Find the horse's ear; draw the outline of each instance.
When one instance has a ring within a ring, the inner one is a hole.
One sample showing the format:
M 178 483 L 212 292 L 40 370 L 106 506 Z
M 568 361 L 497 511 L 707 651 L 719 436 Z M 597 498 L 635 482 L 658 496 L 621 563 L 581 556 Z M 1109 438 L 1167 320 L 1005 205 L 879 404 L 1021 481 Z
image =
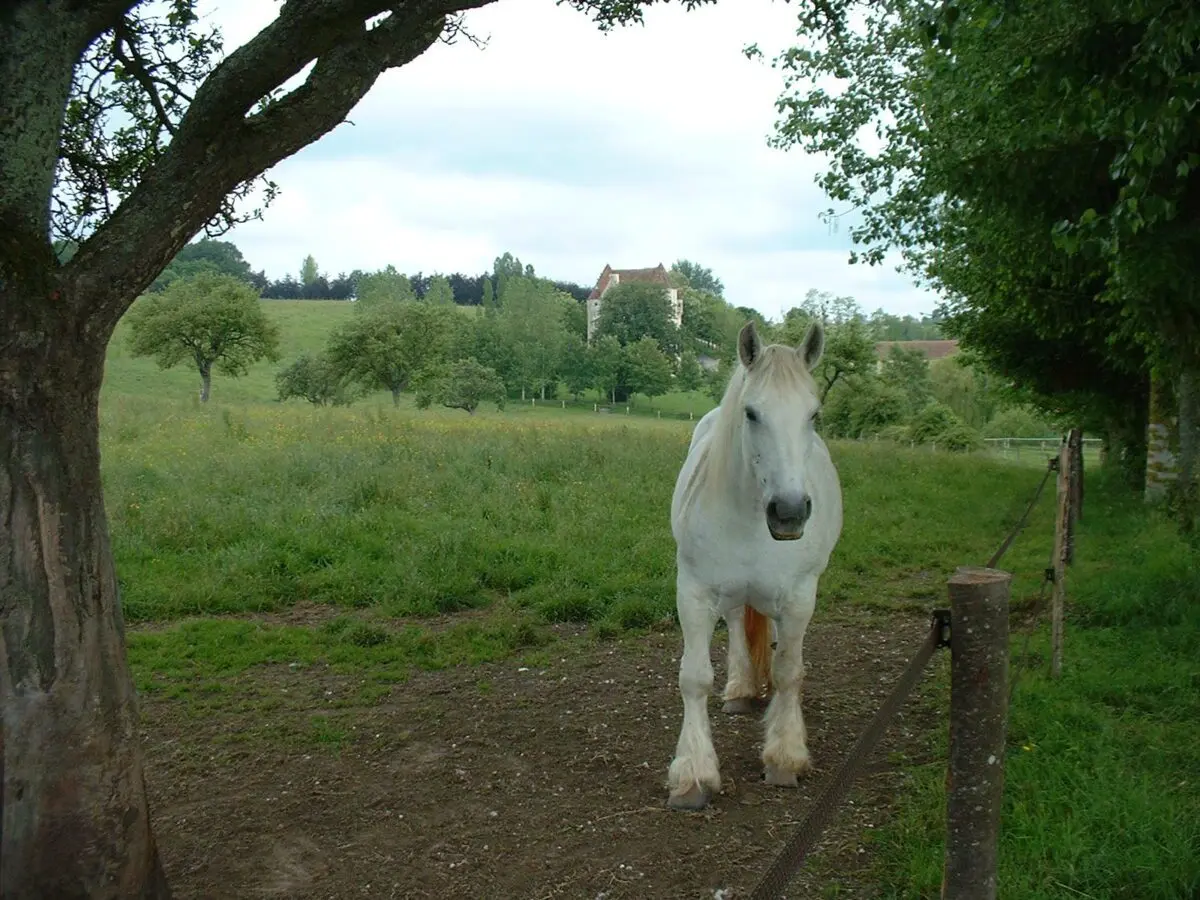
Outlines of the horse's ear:
M 762 342 L 757 332 L 754 320 L 750 319 L 740 331 L 738 338 L 738 355 L 743 364 L 748 370 L 762 353 Z
M 809 371 L 813 370 L 820 360 L 823 354 L 825 345 L 825 334 L 823 325 L 820 320 L 815 320 L 810 326 L 797 350 Z

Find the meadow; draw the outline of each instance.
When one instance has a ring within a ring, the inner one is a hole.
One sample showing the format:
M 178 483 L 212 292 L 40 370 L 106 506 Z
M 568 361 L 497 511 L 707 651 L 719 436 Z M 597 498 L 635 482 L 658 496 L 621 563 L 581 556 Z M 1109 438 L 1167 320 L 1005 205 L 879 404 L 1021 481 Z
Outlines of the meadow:
M 515 405 L 505 412 L 396 409 L 382 396 L 335 410 L 273 401 L 275 365 L 259 364 L 244 379 L 214 378 L 213 401 L 201 408 L 193 374 L 126 357 L 119 330 L 111 350 L 101 411 L 105 488 L 135 678 L 152 722 L 185 723 L 171 745 L 203 726 L 214 741 L 187 757 L 190 767 L 235 743 L 258 759 L 282 752 L 291 765 L 320 753 L 334 772 L 364 751 L 368 722 L 439 672 L 458 679 L 451 704 L 500 694 L 498 673 L 563 665 L 563 681 L 575 675 L 568 660 L 600 660 L 647 652 L 667 676 L 648 714 L 625 725 L 673 737 L 680 712 L 671 678 L 678 651 L 673 612 L 673 550 L 668 521 L 670 494 L 691 433 L 688 422 Z M 1045 628 L 1013 642 L 1014 665 L 1022 670 L 1011 713 L 1001 884 L 1003 897 L 1185 898 L 1200 893 L 1200 673 L 1200 559 L 1159 517 L 1092 472 L 1074 567 L 1070 570 L 1066 671 L 1057 683 L 1046 677 Z M 979 454 L 938 454 L 881 443 L 831 443 L 845 494 L 845 530 L 821 589 L 813 639 L 870 635 L 899 647 L 945 594 L 945 580 L 957 565 L 983 563 L 1024 508 L 1040 473 Z M 940 666 L 920 693 L 927 726 L 893 753 L 900 777 L 864 841 L 871 864 L 848 881 L 829 859 L 810 862 L 824 896 L 936 897 L 940 883 L 946 667 Z M 1037 597 L 1050 546 L 1052 503 L 1045 499 L 1003 563 L 1014 575 L 1014 634 Z M 268 301 L 283 330 L 284 363 L 318 347 L 346 304 Z M 339 712 L 313 686 L 290 682 L 294 728 L 252 724 L 280 708 L 279 673 L 327 673 Z M 854 686 L 879 688 L 870 668 L 829 656 L 818 660 Z M 707 820 L 643 819 L 642 824 L 690 841 Z M 562 728 L 577 704 L 552 694 L 542 727 Z M 667 756 L 650 759 L 649 791 L 656 791 Z M 576 817 L 579 798 L 561 801 L 557 817 Z M 787 831 L 766 842 L 762 853 L 774 853 Z M 743 738 L 753 763 L 753 728 Z M 172 867 L 185 887 L 187 865 Z

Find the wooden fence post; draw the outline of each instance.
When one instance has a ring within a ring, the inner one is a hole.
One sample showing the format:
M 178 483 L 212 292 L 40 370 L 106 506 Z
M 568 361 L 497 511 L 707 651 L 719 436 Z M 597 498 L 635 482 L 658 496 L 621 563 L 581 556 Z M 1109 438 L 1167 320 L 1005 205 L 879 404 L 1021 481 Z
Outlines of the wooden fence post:
M 951 612 L 951 683 L 945 857 L 942 890 L 942 900 L 994 900 L 997 896 L 997 861 L 1003 791 L 1008 692 L 1010 572 L 978 567 L 959 567 L 948 583 Z
M 1064 636 L 1065 570 L 1069 555 L 1071 525 L 1070 518 L 1070 481 L 1071 455 L 1068 442 L 1063 442 L 1059 450 L 1057 480 L 1057 505 L 1052 563 L 1053 571 L 1051 614 L 1051 676 L 1057 679 L 1061 672 Z
M 1071 448 L 1071 464 L 1069 473 L 1071 492 L 1071 513 L 1073 522 L 1082 521 L 1082 511 L 1084 487 L 1083 434 L 1080 428 L 1073 428 L 1069 434 L 1068 443 Z

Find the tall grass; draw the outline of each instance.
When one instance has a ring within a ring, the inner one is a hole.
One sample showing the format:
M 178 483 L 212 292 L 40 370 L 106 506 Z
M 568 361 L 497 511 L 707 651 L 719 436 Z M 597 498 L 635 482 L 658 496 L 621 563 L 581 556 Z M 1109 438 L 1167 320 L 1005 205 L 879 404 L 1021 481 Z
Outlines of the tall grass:
M 349 607 L 375 607 L 387 615 L 429 615 L 487 606 L 504 598 L 549 620 L 644 622 L 670 615 L 674 605 L 674 550 L 669 527 L 670 495 L 691 434 L 686 423 L 630 419 L 417 412 L 372 405 L 323 410 L 292 406 L 192 409 L 190 404 L 124 399 L 106 404 L 102 433 L 105 485 L 126 612 L 131 621 L 172 619 L 179 616 L 278 610 L 303 600 Z M 886 445 L 833 444 L 846 498 L 845 532 L 823 584 L 822 605 L 924 606 L 942 595 L 945 575 L 957 565 L 982 563 L 1017 515 L 1037 479 L 1036 474 L 971 458 L 946 458 L 931 466 L 927 456 Z M 1018 570 L 1037 573 L 1045 539 L 1019 543 L 1013 554 L 1033 553 Z M 1050 526 L 1047 509 L 1029 528 L 1045 535 Z

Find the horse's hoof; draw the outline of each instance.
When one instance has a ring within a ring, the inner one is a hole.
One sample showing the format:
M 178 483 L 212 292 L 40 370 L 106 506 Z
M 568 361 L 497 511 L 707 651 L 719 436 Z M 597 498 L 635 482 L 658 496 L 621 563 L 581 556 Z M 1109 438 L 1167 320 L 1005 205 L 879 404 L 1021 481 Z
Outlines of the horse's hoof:
M 670 795 L 667 802 L 669 808 L 684 811 L 698 811 L 707 807 L 711 798 L 711 793 L 708 788 L 695 783 L 690 789 L 683 793 Z
M 798 787 L 797 774 L 777 767 L 768 765 L 765 769 L 765 783 L 771 786 L 782 787 Z
M 756 711 L 755 703 L 753 698 L 744 697 L 740 698 L 735 698 L 725 701 L 722 709 L 725 714 L 734 715 L 753 715 Z

